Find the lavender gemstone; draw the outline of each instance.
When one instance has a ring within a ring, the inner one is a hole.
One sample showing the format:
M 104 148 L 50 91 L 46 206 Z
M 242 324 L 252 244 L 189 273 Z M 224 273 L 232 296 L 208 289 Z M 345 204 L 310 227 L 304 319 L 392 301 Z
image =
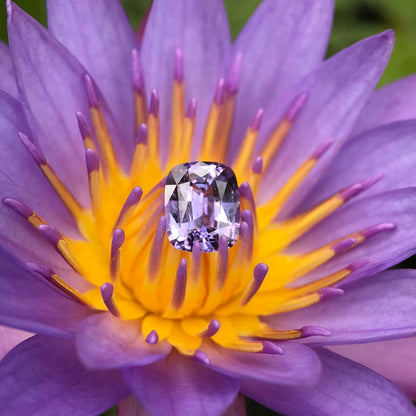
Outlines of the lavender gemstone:
M 174 247 L 186 251 L 192 251 L 194 242 L 198 241 L 202 252 L 213 252 L 218 250 L 219 241 L 224 235 L 228 240 L 228 246 L 232 247 L 238 239 L 240 224 L 240 205 L 238 185 L 234 172 L 228 167 L 222 164 L 213 162 L 192 162 L 175 166 L 170 172 L 167 178 L 165 188 L 165 205 L 166 227 L 169 240 Z

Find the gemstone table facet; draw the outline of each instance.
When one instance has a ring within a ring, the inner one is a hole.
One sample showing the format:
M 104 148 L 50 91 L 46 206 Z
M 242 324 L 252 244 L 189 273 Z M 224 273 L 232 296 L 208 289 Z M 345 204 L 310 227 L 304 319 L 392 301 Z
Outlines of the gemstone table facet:
M 222 164 L 213 162 L 198 162 L 176 165 L 168 174 L 165 187 L 165 214 L 168 239 L 175 248 L 186 251 L 192 251 L 195 242 L 199 242 L 202 252 L 213 252 L 218 250 L 219 241 L 223 235 L 228 238 L 228 246 L 232 247 L 238 239 L 240 224 L 240 205 L 238 185 L 234 172 L 228 167 Z

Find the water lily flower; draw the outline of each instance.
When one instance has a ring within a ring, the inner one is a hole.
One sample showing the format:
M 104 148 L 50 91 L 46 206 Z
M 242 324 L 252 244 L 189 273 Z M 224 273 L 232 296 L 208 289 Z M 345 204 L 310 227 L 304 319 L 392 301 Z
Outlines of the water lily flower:
M 364 40 L 324 61 L 334 7 L 333 0 L 264 0 L 232 45 L 222 0 L 154 0 L 140 44 L 117 0 L 48 0 L 48 30 L 8 0 L 9 48 L 1 47 L 0 106 L 1 165 L 0 252 L 0 325 L 32 333 L 10 332 L 10 344 L 18 343 L 0 363 L 0 406 L 7 416 L 64 415 L 94 416 L 118 404 L 119 415 L 245 415 L 244 395 L 288 416 L 357 415 L 416 415 L 410 398 L 416 398 L 416 271 L 388 269 L 416 252 L 416 195 L 414 169 L 416 155 L 415 80 L 413 76 L 373 92 L 393 49 L 394 35 L 390 30 Z

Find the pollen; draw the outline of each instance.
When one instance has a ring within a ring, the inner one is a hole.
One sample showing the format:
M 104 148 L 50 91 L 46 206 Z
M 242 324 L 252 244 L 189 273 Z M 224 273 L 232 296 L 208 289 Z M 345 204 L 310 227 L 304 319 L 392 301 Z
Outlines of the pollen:
M 375 184 L 381 177 L 368 178 L 341 190 L 308 211 L 284 220 L 279 219 L 279 213 L 334 142 L 329 137 L 297 168 L 292 176 L 268 201 L 259 203 L 260 185 L 276 154 L 307 102 L 308 95 L 305 91 L 295 99 L 263 148 L 257 142 L 264 114 L 262 108 L 256 112 L 234 160 L 227 159 L 229 141 L 243 57 L 238 53 L 227 77 L 219 79 L 205 126 L 203 142 L 196 154 L 192 148 L 198 104 L 195 99 L 185 102 L 185 78 L 182 49 L 177 48 L 174 52 L 172 112 L 169 158 L 162 162 L 160 149 L 168 144 L 159 137 L 159 91 L 145 89 L 137 50 L 132 51 L 133 78 L 132 82 L 136 119 L 136 145 L 131 166 L 127 172 L 120 165 L 94 83 L 89 75 L 84 76 L 85 89 L 89 100 L 90 115 L 76 113 L 84 146 L 91 204 L 87 207 L 82 206 L 61 181 L 42 153 L 27 136 L 20 134 L 20 139 L 77 223 L 82 239 L 69 238 L 59 230 L 59 224 L 50 224 L 22 201 L 6 197 L 2 202 L 30 223 L 57 251 L 62 257 L 91 287 L 87 292 L 70 285 L 46 264 L 28 264 L 28 268 L 53 284 L 71 298 L 98 311 L 107 311 L 119 319 L 137 322 L 145 341 L 152 345 L 167 341 L 184 355 L 199 355 L 201 344 L 209 340 L 227 348 L 249 352 L 282 353 L 279 348 L 271 348 L 270 340 L 287 340 L 316 335 L 331 335 L 326 328 L 309 327 L 280 330 L 268 327 L 262 317 L 307 307 L 344 292 L 335 286 L 363 264 L 359 262 L 308 283 L 298 284 L 299 278 L 379 233 L 394 230 L 395 223 L 374 224 L 307 253 L 293 254 L 286 250 L 288 246 L 348 201 Z

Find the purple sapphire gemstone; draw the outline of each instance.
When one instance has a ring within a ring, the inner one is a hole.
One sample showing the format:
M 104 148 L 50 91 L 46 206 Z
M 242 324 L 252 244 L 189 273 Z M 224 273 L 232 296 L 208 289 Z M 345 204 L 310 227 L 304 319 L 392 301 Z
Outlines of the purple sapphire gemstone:
M 195 242 L 199 242 L 202 252 L 213 252 L 218 250 L 219 241 L 224 235 L 228 240 L 228 246 L 232 247 L 238 239 L 240 224 L 240 205 L 238 185 L 234 172 L 228 167 L 222 164 L 214 162 L 198 162 L 176 165 L 168 174 L 165 187 L 165 212 L 167 233 L 169 240 L 174 247 L 186 251 L 192 251 Z

